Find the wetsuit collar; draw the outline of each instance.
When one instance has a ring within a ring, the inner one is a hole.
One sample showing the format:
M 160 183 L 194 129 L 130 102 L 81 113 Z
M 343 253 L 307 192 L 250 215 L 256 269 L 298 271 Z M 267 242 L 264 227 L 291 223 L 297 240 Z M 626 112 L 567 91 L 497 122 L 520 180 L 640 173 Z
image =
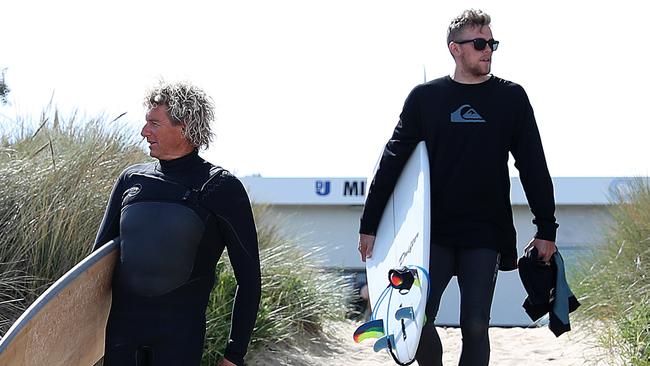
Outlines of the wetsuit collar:
M 156 168 L 164 173 L 182 170 L 193 167 L 202 163 L 203 159 L 198 155 L 198 150 L 194 149 L 191 153 L 176 159 L 168 160 L 160 160 Z

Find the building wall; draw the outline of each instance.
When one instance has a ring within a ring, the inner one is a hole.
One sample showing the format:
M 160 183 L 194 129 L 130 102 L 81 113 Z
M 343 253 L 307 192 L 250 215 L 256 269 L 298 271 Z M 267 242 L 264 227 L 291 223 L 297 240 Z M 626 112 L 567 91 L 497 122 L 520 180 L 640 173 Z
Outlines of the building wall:
M 358 227 L 362 206 L 320 206 L 282 205 L 284 206 L 269 206 L 269 215 L 271 220 L 277 223 L 283 232 L 290 236 L 300 238 L 299 242 L 306 250 L 315 246 L 325 246 L 323 266 L 356 270 L 364 270 L 364 264 L 360 259 L 357 251 Z M 567 262 L 571 266 L 571 258 L 578 256 L 587 248 L 591 247 L 601 241 L 606 227 L 610 221 L 606 206 L 571 205 L 571 206 L 557 206 L 556 215 L 559 225 L 557 243 Z M 518 249 L 521 254 L 535 232 L 535 227 L 532 223 L 532 216 L 527 206 L 513 206 L 515 226 L 518 234 Z
M 322 266 L 327 267 L 341 268 L 353 270 L 365 270 L 364 263 L 360 261 L 357 250 L 358 224 L 362 208 L 358 206 L 270 206 L 269 211 L 271 219 L 277 223 L 283 233 L 292 237 L 299 238 L 298 242 L 304 249 L 309 250 L 315 246 L 321 246 L 325 247 Z

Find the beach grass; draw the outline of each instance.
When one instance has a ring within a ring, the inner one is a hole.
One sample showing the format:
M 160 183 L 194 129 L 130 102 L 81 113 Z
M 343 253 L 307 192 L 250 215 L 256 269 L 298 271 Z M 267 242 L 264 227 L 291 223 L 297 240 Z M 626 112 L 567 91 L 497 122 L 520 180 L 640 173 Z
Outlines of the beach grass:
M 11 131 L 3 131 L 0 140 L 0 248 L 0 334 L 4 333 L 13 320 L 48 286 L 89 253 L 114 180 L 124 166 L 147 157 L 126 129 L 101 117 L 80 122 L 75 115 L 63 120 L 55 110 L 49 118 L 44 115 L 38 124 L 23 124 Z
M 252 352 L 247 356 L 252 357 L 255 351 L 263 352 L 263 346 L 273 344 L 290 344 L 318 338 L 325 331 L 324 326 L 327 321 L 343 320 L 349 310 L 352 290 L 342 273 L 322 270 L 319 266 L 322 256 L 320 252 L 322 248 L 318 247 L 306 250 L 296 245 L 296 238 L 287 237 L 275 223 L 264 220 L 270 215 L 267 208 L 256 207 L 254 211 L 258 228 L 262 281 L 262 296 L 255 327 L 251 341 Z M 208 319 L 205 350 L 202 365 L 213 365 L 222 355 L 229 331 L 233 295 L 236 289 L 236 282 L 227 260 L 221 260 L 217 266 L 218 278 L 210 299 L 207 313 Z
M 602 346 L 610 351 L 610 355 L 619 363 L 627 365 L 642 366 L 650 366 L 650 188 L 646 177 L 632 180 L 613 197 L 611 211 L 614 223 L 606 237 L 605 243 L 597 249 L 592 257 L 580 265 L 572 275 L 574 289 L 583 305 L 578 311 L 579 321 L 598 337 Z
M 55 110 L 44 114 L 38 123 L 18 123 L 9 131 L 0 131 L 0 271 L 0 336 L 6 332 L 11 324 L 48 286 L 89 253 L 113 185 L 120 172 L 129 165 L 150 160 L 139 145 L 140 135 L 113 118 L 82 119 L 74 115 L 63 120 Z M 263 286 L 261 304 L 252 340 L 251 355 L 260 345 L 314 337 L 323 331 L 323 322 L 332 319 L 343 319 L 348 306 L 346 300 L 352 290 L 339 274 L 326 272 L 318 268 L 318 249 L 306 250 L 297 242 L 301 239 L 284 237 L 278 228 L 265 221 L 266 210 L 256 207 L 254 211 L 258 229 Z M 217 279 L 207 312 L 207 331 L 204 364 L 214 364 L 224 351 L 230 326 L 230 316 L 236 283 L 225 252 L 217 267 Z

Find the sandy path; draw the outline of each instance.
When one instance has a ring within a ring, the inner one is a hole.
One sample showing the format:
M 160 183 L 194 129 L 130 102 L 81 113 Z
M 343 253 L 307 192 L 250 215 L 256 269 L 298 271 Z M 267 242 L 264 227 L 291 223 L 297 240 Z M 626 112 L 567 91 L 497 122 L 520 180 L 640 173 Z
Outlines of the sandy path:
M 556 338 L 548 329 L 544 328 L 490 328 L 491 350 L 491 365 L 553 365 L 558 366 L 597 365 L 599 366 L 612 364 L 602 361 L 604 351 L 595 346 L 595 340 L 586 336 L 582 331 L 573 331 Z M 358 365 L 362 366 L 385 365 L 396 365 L 386 352 L 375 353 L 372 349 L 373 340 L 367 340 L 360 344 L 353 343 L 352 334 L 359 324 L 349 321 L 331 324 L 329 330 L 334 341 L 330 349 L 317 340 L 305 340 L 301 346 L 291 347 L 276 345 L 268 348 L 264 356 L 260 355 L 251 361 L 250 365 L 269 366 L 292 365 L 300 366 L 305 365 Z M 445 352 L 443 359 L 444 365 L 457 365 L 461 344 L 460 330 L 456 328 L 438 328 Z

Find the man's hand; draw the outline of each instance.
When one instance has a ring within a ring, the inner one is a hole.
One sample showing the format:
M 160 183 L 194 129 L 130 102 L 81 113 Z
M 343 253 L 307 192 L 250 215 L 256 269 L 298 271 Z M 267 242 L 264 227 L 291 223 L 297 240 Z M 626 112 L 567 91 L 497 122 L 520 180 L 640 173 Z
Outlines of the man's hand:
M 526 253 L 534 247 L 537 248 L 538 254 L 538 258 L 544 262 L 548 263 L 553 255 L 557 250 L 555 242 L 541 239 L 534 238 L 528 245 L 524 250 Z
M 364 234 L 359 234 L 359 240 L 358 249 L 361 255 L 361 260 L 366 263 L 366 258 L 371 258 L 374 245 L 375 237 L 376 236 Z
M 235 364 L 224 358 L 223 358 L 221 362 L 220 361 L 219 366 L 236 366 Z

